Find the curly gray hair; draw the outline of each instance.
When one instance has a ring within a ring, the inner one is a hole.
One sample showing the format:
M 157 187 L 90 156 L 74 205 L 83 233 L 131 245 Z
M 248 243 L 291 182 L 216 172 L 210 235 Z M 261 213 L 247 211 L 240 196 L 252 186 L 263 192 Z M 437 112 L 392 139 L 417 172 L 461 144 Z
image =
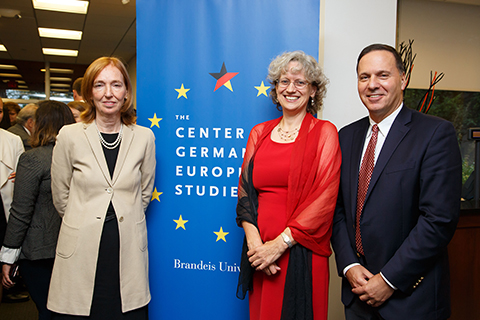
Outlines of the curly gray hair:
M 286 73 L 288 70 L 288 64 L 293 61 L 297 61 L 301 66 L 301 68 L 292 71 L 297 72 L 303 70 L 306 80 L 317 89 L 314 98 L 313 97 L 314 102 L 309 101 L 307 107 L 307 111 L 313 115 L 318 112 L 323 104 L 323 100 L 326 94 L 326 85 L 328 84 L 328 80 L 324 74 L 322 69 L 313 56 L 305 54 L 303 51 L 293 51 L 291 52 L 286 52 L 276 57 L 269 65 L 267 78 L 273 87 L 270 93 L 273 102 L 277 105 L 277 109 L 281 110 L 277 98 L 276 86 L 282 74 Z

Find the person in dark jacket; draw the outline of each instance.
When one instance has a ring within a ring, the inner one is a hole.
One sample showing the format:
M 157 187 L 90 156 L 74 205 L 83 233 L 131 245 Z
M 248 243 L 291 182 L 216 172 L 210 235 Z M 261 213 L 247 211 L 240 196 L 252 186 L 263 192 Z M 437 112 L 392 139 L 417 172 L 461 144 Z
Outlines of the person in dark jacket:
M 41 102 L 35 116 L 35 125 L 32 135 L 32 149 L 22 154 L 18 163 L 15 181 L 14 193 L 5 237 L 0 254 L 0 261 L 4 263 L 2 285 L 7 288 L 13 287 L 14 283 L 10 277 L 11 269 L 17 260 L 20 267 L 23 279 L 38 310 L 40 319 L 50 319 L 50 312 L 46 307 L 50 278 L 55 255 L 55 251 L 61 220 L 53 204 L 52 197 L 50 172 L 53 148 L 58 132 L 63 125 L 75 123 L 74 117 L 67 105 L 60 102 L 48 100 Z

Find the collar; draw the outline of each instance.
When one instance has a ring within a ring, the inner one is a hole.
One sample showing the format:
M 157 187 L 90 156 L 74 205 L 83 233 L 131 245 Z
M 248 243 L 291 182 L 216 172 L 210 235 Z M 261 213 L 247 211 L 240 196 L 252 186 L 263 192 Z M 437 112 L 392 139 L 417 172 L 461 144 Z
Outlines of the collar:
M 375 123 L 369 115 L 369 119 L 370 125 L 368 130 L 367 137 L 369 137 L 370 136 L 372 132 L 371 128 L 376 124 L 378 125 L 379 131 L 382 136 L 386 137 L 393 123 L 403 107 L 403 101 L 402 103 L 394 112 L 384 119 L 379 123 Z
M 31 136 L 31 132 L 28 130 L 29 129 L 24 126 L 23 127 L 26 132 L 27 132 L 29 136 Z

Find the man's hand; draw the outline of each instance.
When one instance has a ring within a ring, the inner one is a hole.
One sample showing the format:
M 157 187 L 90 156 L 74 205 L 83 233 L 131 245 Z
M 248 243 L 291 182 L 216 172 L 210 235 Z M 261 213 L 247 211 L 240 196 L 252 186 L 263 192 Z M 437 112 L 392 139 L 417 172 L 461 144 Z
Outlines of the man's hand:
M 347 270 L 345 275 L 350 284 L 352 288 L 357 288 L 365 285 L 369 279 L 373 277 L 374 275 L 361 265 L 357 265 Z
M 388 285 L 380 274 L 376 274 L 376 275 L 372 277 L 362 286 L 353 288 L 352 292 L 359 295 L 360 300 L 364 301 L 369 305 L 373 307 L 378 307 L 391 297 L 395 290 Z

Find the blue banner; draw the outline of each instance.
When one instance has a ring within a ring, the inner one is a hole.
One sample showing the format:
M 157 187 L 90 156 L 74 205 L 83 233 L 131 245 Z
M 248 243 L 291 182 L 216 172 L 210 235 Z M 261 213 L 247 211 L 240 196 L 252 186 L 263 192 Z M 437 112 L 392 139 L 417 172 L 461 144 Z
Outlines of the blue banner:
M 248 302 L 236 299 L 236 289 L 239 270 L 240 254 L 244 233 L 235 223 L 238 179 L 249 131 L 255 124 L 281 116 L 268 96 L 270 87 L 266 79 L 268 65 L 274 57 L 286 51 L 301 50 L 318 58 L 319 32 L 319 0 L 294 1 L 290 0 L 137 0 L 137 91 L 138 123 L 152 129 L 156 137 L 157 175 L 154 193 L 147 215 L 148 223 L 152 301 L 149 307 L 150 319 L 248 319 Z

